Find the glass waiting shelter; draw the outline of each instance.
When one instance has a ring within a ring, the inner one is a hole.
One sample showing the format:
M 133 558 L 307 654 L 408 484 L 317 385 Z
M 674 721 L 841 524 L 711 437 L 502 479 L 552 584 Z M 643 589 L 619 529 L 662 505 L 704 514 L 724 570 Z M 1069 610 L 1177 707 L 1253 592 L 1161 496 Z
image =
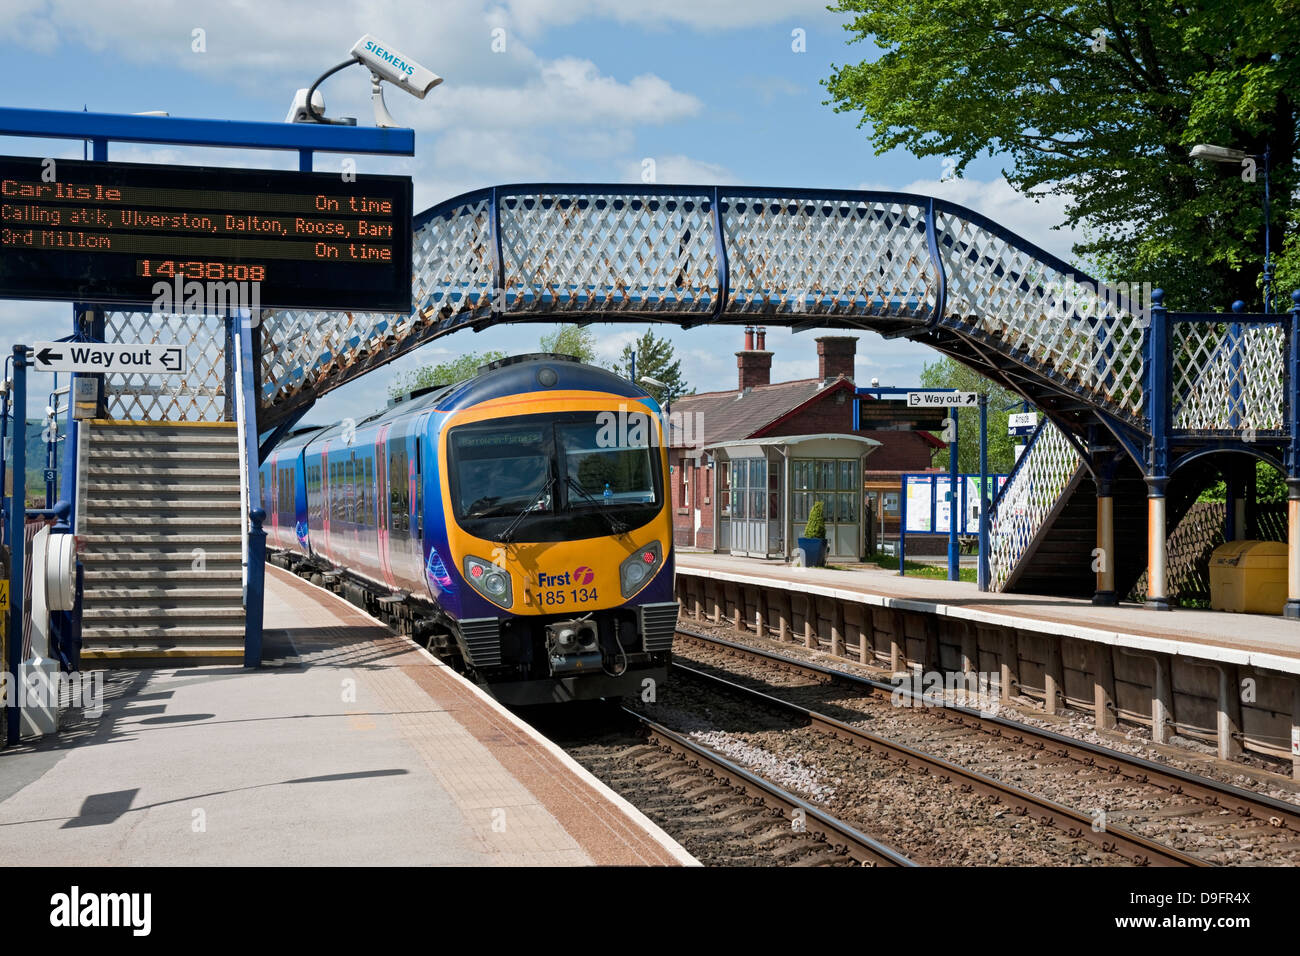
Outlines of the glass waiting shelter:
M 864 554 L 863 499 L 863 462 L 881 444 L 873 439 L 845 434 L 798 435 L 724 442 L 704 449 L 715 458 L 715 550 L 753 557 L 788 558 L 798 544 L 814 502 L 824 502 L 829 557 L 856 561 Z

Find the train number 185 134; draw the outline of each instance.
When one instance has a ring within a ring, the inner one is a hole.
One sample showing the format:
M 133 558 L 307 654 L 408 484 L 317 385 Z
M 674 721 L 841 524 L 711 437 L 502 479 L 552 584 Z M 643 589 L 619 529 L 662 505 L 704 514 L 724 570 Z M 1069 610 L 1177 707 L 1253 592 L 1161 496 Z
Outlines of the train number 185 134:
M 545 605 L 563 605 L 569 602 L 576 603 L 584 603 L 597 600 L 597 589 L 593 587 L 579 587 L 567 590 L 562 589 L 548 590 L 541 592 L 541 603 Z

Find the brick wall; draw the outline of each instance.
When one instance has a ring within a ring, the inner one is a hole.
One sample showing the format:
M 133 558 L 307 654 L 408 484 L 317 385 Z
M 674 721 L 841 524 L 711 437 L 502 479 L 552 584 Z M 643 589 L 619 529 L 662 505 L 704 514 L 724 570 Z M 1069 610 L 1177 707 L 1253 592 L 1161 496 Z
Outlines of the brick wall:
M 713 549 L 713 511 L 714 507 L 713 482 L 714 469 L 698 466 L 690 456 L 684 456 L 679 449 L 669 449 L 669 460 L 673 470 L 671 475 L 672 513 L 675 545 Z M 683 487 L 682 477 L 684 473 L 688 479 L 687 488 Z

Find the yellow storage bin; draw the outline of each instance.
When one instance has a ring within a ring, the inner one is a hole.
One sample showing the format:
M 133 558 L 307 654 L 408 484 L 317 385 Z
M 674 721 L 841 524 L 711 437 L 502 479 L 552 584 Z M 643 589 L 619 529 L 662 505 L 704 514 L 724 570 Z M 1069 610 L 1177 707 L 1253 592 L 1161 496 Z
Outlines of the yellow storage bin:
M 1287 598 L 1287 545 L 1280 542 L 1239 540 L 1222 544 L 1213 551 L 1209 565 L 1211 606 L 1214 610 L 1281 615 Z

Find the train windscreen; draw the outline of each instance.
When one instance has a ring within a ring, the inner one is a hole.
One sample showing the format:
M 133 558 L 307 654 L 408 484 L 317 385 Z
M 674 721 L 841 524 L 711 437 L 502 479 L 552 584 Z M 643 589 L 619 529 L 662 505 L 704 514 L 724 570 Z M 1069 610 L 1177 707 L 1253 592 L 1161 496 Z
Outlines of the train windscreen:
M 608 534 L 612 527 L 639 527 L 652 518 L 662 505 L 663 485 L 658 447 L 647 415 L 645 426 L 633 428 L 605 421 L 615 413 L 569 412 L 549 415 L 523 416 L 458 426 L 448 432 L 449 481 L 454 515 L 461 527 L 477 536 L 492 539 L 507 533 L 517 540 L 549 541 Z

